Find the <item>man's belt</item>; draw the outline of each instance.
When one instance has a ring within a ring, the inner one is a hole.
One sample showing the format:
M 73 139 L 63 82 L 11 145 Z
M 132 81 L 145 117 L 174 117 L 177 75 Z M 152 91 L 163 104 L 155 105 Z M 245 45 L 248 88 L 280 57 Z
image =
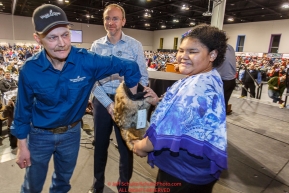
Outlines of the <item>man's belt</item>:
M 65 133 L 67 130 L 72 128 L 76 126 L 80 121 L 79 120 L 69 125 L 65 126 L 58 127 L 54 128 L 46 129 L 38 128 L 36 129 L 40 129 L 52 132 L 52 133 L 57 134 Z

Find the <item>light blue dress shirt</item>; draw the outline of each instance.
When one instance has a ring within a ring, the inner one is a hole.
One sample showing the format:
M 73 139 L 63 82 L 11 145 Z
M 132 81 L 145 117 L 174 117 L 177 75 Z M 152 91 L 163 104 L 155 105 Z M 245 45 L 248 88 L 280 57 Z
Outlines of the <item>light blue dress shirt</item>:
M 115 44 L 110 43 L 106 35 L 105 36 L 97 40 L 92 44 L 91 51 L 104 56 L 108 56 L 112 55 L 134 61 L 139 65 L 140 72 L 142 77 L 141 76 L 140 83 L 145 86 L 149 85 L 148 84 L 148 74 L 142 46 L 140 42 L 133 38 L 122 33 L 121 39 Z M 106 94 L 115 94 L 116 89 L 119 85 L 123 79 L 123 78 L 116 74 L 113 75 L 105 78 L 97 82 L 92 90 L 94 95 L 104 107 L 108 107 L 113 101 Z

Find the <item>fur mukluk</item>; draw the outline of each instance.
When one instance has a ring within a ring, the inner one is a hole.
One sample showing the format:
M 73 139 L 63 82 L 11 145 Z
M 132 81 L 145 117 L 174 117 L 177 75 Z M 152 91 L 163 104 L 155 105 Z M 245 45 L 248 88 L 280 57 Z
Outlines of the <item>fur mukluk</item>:
M 141 140 L 149 126 L 148 120 L 145 128 L 137 129 L 137 122 L 138 110 L 145 109 L 148 111 L 150 107 L 149 101 L 151 97 L 144 98 L 145 92 L 143 92 L 144 88 L 141 84 L 138 84 L 137 94 L 133 95 L 129 89 L 124 83 L 121 83 L 119 87 L 117 88 L 115 98 L 114 116 L 114 120 L 120 129 L 122 137 L 126 143 L 129 149 L 132 150 L 133 148 L 132 140 Z

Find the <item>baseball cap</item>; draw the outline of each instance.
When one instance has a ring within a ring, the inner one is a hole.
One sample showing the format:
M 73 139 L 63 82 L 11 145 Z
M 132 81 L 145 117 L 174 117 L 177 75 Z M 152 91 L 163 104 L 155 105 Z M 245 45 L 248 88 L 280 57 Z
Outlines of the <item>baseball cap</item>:
M 70 24 L 67 19 L 67 17 L 65 13 L 60 7 L 50 4 L 45 4 L 40 6 L 34 10 L 32 18 L 32 22 L 37 33 L 42 34 L 46 32 L 53 27 L 57 25 L 66 24 Z

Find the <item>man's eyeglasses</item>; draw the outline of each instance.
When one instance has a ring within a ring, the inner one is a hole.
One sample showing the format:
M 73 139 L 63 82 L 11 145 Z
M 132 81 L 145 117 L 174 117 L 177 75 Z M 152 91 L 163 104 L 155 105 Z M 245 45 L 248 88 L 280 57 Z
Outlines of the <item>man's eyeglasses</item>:
M 103 19 L 107 22 L 110 22 L 111 21 L 115 23 L 121 20 L 121 19 L 117 17 L 109 18 L 111 17 L 106 17 Z

